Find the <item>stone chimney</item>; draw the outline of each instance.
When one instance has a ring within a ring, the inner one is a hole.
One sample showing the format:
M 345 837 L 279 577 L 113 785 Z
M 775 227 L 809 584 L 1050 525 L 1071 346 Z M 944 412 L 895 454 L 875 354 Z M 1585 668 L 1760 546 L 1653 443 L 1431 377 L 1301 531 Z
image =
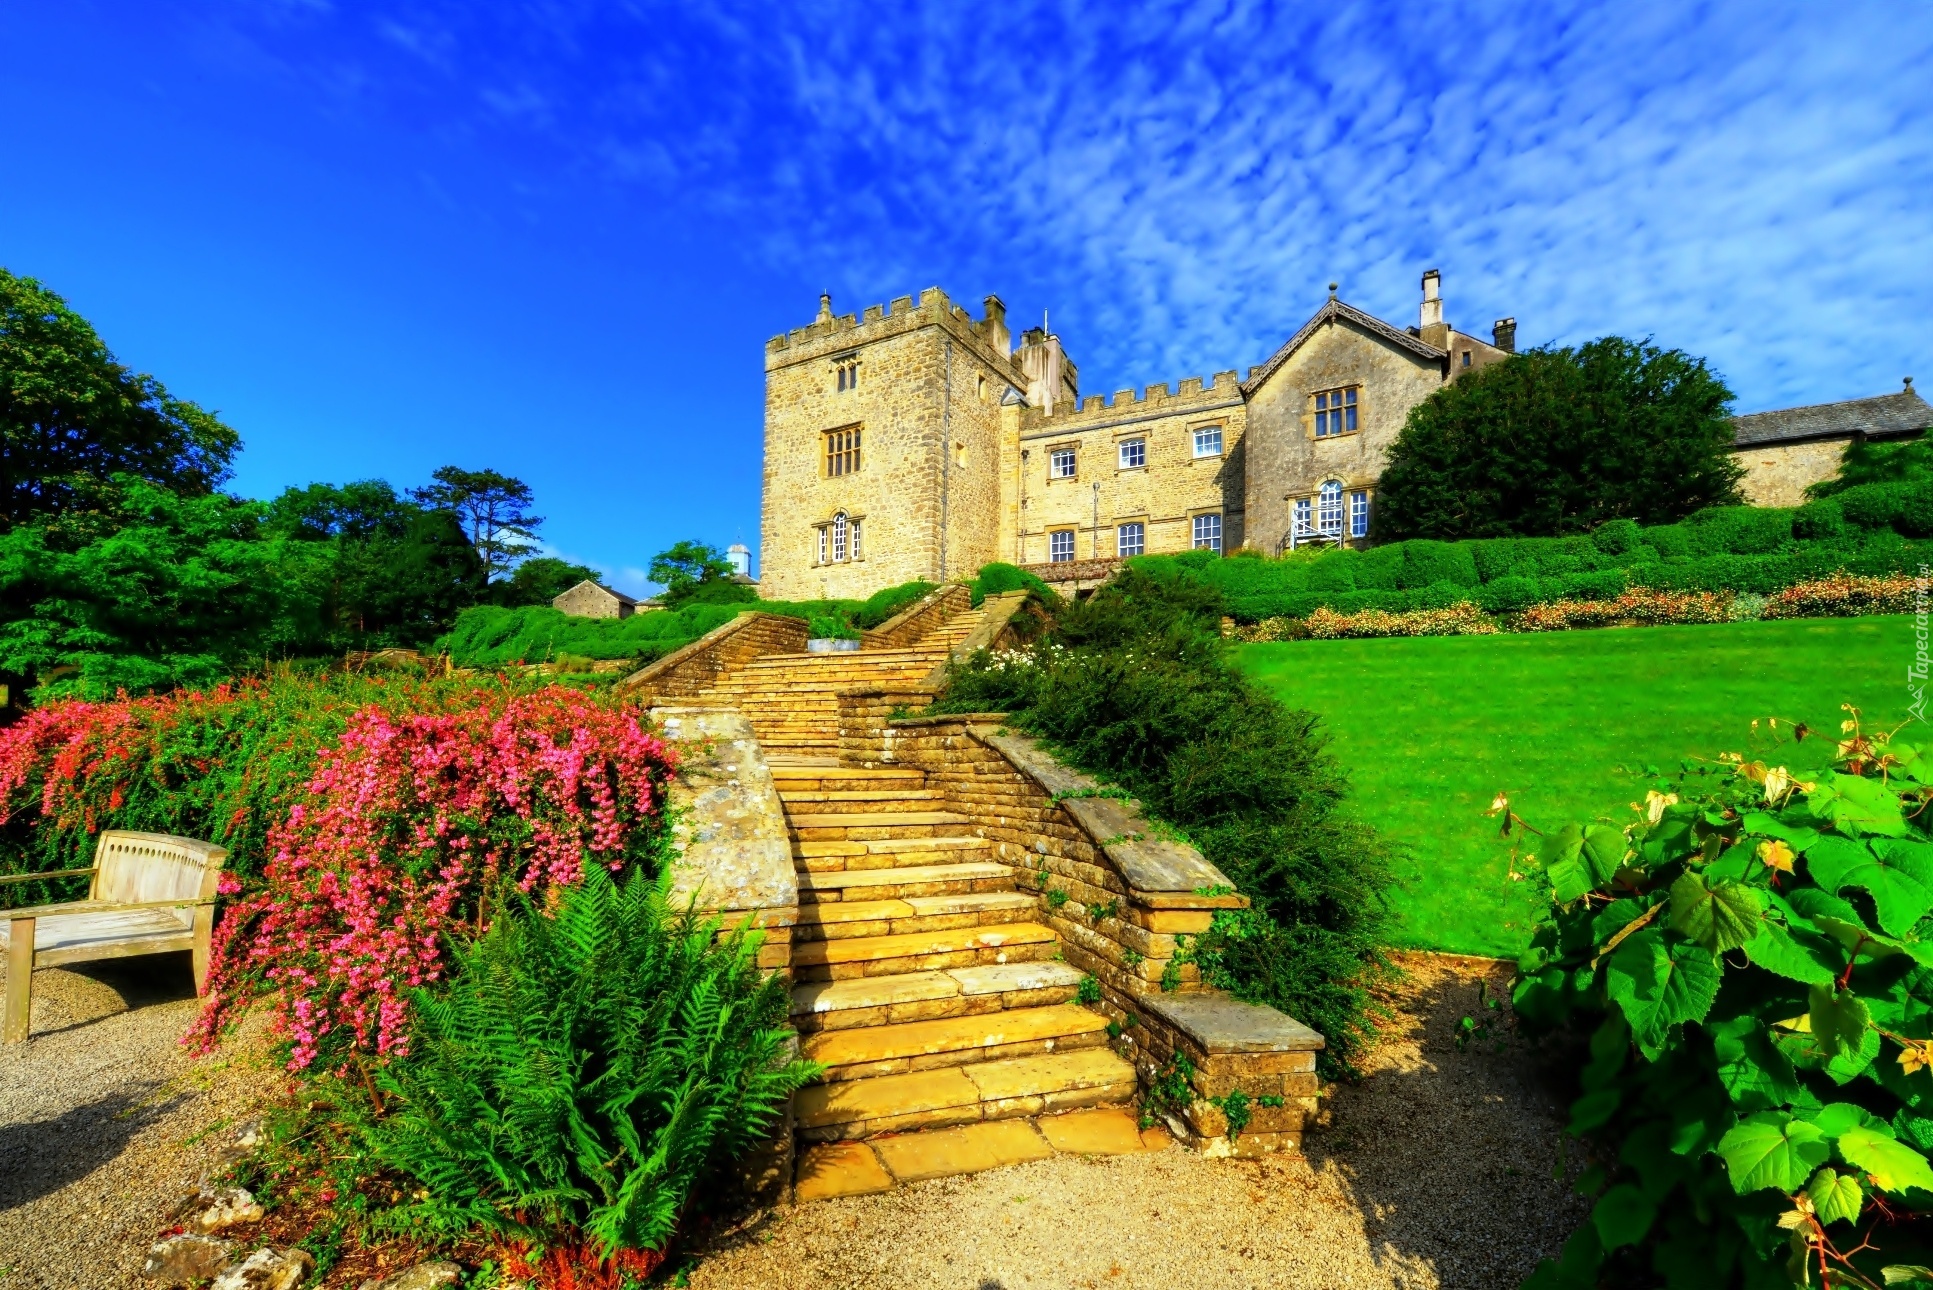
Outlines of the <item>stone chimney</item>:
M 1449 329 L 1443 318 L 1439 271 L 1433 268 L 1423 274 L 1421 282 L 1423 296 L 1420 315 L 1419 337 L 1427 344 L 1447 349 Z
M 1494 347 L 1506 353 L 1515 353 L 1516 325 L 1514 317 L 1498 319 L 1493 325 L 1493 341 Z
M 1066 358 L 1058 337 L 1043 328 L 1029 328 L 1022 334 L 1020 347 L 1015 352 L 1015 360 L 1027 383 L 1026 396 L 1028 404 L 1051 416 L 1059 404 L 1066 403 L 1070 409 L 1078 407 L 1077 378 L 1072 364 Z
M 1004 302 L 996 295 L 989 295 L 984 298 L 985 316 L 978 328 L 998 354 L 1007 355 L 1011 347 L 1011 335 L 1006 323 Z

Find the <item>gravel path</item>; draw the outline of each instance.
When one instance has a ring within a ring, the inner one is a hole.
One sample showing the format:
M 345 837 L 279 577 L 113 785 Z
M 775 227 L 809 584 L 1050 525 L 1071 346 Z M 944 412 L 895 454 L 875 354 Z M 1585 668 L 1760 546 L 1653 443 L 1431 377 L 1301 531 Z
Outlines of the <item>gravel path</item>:
M 253 1045 L 235 1042 L 214 1058 L 196 1061 L 177 1044 L 197 1013 L 186 953 L 36 972 L 32 1038 L 25 1044 L 0 1046 L 0 1288 L 7 1290 L 95 1290 L 142 1285 L 137 1273 L 146 1250 L 172 1204 L 199 1179 L 222 1135 L 211 1132 L 247 1114 L 274 1078 Z
M 1564 1114 L 1520 1043 L 1496 1054 L 1485 1041 L 1459 1053 L 1453 1044 L 1457 1021 L 1478 1009 L 1476 983 L 1487 971 L 1492 998 L 1508 983 L 1508 969 L 1475 960 L 1412 956 L 1403 960 L 1411 976 L 1393 1000 L 1403 1013 L 1365 1064 L 1369 1078 L 1334 1097 L 1334 1128 L 1311 1136 L 1305 1159 L 1209 1160 L 1180 1149 L 1090 1161 L 1068 1157 L 778 1211 L 748 1230 L 722 1239 L 691 1275 L 693 1288 L 1019 1290 L 1077 1287 L 1468 1287 L 1492 1290 L 1513 1285 L 1543 1256 L 1553 1254 L 1586 1211 L 1553 1172 Z

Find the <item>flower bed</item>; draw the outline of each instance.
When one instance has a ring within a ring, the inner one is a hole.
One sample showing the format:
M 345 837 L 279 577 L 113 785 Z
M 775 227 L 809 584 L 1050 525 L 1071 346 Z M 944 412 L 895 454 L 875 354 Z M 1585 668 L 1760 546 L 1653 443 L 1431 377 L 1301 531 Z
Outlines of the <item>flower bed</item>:
M 1914 613 L 1917 607 L 1918 579 L 1902 574 L 1879 576 L 1858 576 L 1841 572 L 1828 578 L 1798 585 L 1768 597 L 1762 616 L 1768 618 L 1795 618 Z
M 1534 604 L 1518 613 L 1491 616 L 1469 600 L 1443 608 L 1390 612 L 1372 608 L 1345 614 L 1320 606 L 1303 619 L 1273 616 L 1254 624 L 1229 624 L 1227 637 L 1248 644 L 1306 639 L 1338 639 L 1559 631 L 1614 626 L 1718 623 L 1743 620 L 1914 613 L 1918 596 L 1916 579 L 1902 575 L 1872 577 L 1840 573 L 1827 578 L 1803 583 L 1768 597 L 1747 592 L 1677 591 L 1635 587 L 1607 599 L 1562 599 Z

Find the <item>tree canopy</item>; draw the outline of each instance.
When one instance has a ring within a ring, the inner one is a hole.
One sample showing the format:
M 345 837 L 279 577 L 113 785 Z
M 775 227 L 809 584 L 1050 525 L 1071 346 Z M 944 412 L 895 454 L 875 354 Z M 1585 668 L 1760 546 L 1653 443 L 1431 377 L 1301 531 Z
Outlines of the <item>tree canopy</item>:
M 492 589 L 492 602 L 507 607 L 549 605 L 559 594 L 584 581 L 599 581 L 600 575 L 596 570 L 553 557 L 533 557 L 520 563 L 509 578 L 496 584 Z
M 1583 532 L 1618 517 L 1649 524 L 1669 524 L 1705 507 L 1735 503 L 1741 470 L 1732 458 L 1731 390 L 1703 361 L 1682 352 L 1613 336 L 1570 348 L 1537 348 L 1460 376 L 1412 409 L 1379 482 L 1371 535 L 1378 540 L 1558 535 Z
M 505 576 L 536 548 L 536 535 L 544 519 L 529 512 L 534 499 L 531 488 L 519 479 L 491 470 L 471 470 L 447 465 L 432 473 L 433 484 L 413 491 L 414 499 L 425 506 L 455 513 L 483 563 L 488 583 Z
M 696 541 L 679 541 L 653 558 L 648 570 L 649 579 L 664 585 L 665 590 L 659 598 L 665 606 L 672 608 L 689 603 L 731 603 L 758 599 L 756 590 L 733 580 L 733 567 L 723 552 L 712 546 Z
M 134 372 L 117 361 L 90 324 L 39 282 L 0 269 L 0 531 L 101 499 L 101 486 L 118 473 L 141 479 L 182 497 L 206 496 L 226 480 L 240 441 L 235 431 L 194 403 L 174 398 L 154 377 Z

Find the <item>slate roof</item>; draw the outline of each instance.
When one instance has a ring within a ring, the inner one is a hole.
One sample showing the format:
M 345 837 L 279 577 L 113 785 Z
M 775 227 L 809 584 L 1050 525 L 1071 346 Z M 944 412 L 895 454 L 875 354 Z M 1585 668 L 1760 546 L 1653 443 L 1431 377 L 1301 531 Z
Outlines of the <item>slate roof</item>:
M 1338 319 L 1352 323 L 1380 339 L 1427 359 L 1444 361 L 1449 353 L 1332 296 L 1302 327 L 1261 366 L 1252 370 L 1247 380 L 1242 383 L 1244 392 L 1249 393 L 1258 388 L 1325 323 Z
M 1861 433 L 1877 437 L 1898 436 L 1933 428 L 1933 408 L 1910 386 L 1899 393 L 1751 414 L 1734 418 L 1735 445 L 1742 448 L 1768 444 L 1847 437 Z

